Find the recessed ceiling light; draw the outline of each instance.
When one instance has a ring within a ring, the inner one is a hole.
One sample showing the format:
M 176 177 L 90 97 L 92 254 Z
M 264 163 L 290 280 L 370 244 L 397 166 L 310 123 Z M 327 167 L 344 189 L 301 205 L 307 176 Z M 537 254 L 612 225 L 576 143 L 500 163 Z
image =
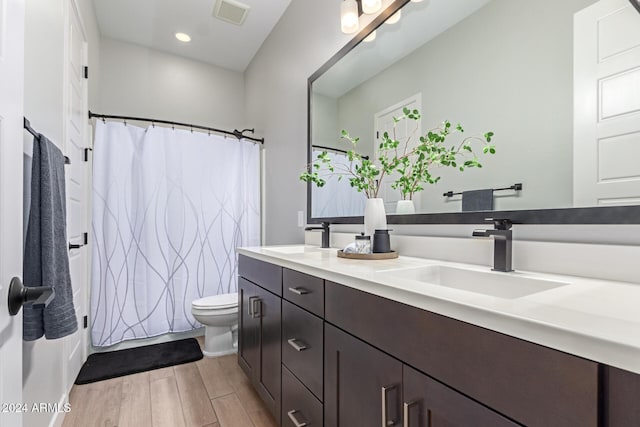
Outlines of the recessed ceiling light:
M 177 39 L 182 42 L 184 42 L 186 43 L 191 41 L 191 37 L 188 34 L 180 32 L 176 32 L 175 35 L 176 39 Z

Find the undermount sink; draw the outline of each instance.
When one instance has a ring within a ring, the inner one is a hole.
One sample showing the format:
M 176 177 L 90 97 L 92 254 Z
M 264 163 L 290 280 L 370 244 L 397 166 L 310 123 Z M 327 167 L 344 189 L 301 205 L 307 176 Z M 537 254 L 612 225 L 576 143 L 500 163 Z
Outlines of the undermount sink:
M 440 265 L 431 265 L 422 267 L 399 270 L 386 270 L 378 273 L 404 280 L 410 280 L 497 297 L 508 299 L 514 299 L 564 286 L 571 283 L 543 278 L 527 273 L 513 272 L 507 273 L 501 272 L 485 271 Z

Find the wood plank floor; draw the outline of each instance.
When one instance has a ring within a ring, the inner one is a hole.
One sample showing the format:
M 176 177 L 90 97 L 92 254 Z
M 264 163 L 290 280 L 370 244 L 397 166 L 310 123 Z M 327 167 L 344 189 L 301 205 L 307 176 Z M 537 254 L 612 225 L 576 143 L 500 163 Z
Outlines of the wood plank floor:
M 199 361 L 84 385 L 74 385 L 70 394 L 71 411 L 65 417 L 63 427 L 247 427 L 277 427 L 275 422 L 250 384 L 248 379 L 237 364 L 236 355 L 211 358 L 205 358 Z

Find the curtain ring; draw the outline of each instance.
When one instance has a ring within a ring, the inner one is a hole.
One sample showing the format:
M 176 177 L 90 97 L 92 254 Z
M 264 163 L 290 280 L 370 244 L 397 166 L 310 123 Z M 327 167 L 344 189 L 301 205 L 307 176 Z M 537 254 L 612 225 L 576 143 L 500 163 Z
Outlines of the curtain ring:
M 127 124 L 126 120 L 123 120 L 125 126 L 126 128 Z
M 106 124 L 106 121 L 104 117 L 102 118 L 103 124 Z
M 175 130 L 175 126 L 173 125 L 172 125 L 172 130 L 176 131 Z
M 155 124 L 152 120 L 152 128 L 155 128 Z
M 191 127 L 190 131 L 191 129 L 191 133 L 193 133 L 193 127 Z

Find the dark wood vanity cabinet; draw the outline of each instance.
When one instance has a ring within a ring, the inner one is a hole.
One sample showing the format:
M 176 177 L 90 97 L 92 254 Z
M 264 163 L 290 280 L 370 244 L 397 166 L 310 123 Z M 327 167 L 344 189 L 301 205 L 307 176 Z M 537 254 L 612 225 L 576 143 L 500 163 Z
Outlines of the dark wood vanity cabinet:
M 412 427 L 444 426 L 449 427 L 515 427 L 520 425 L 410 367 L 381 351 L 326 323 L 325 328 L 325 400 L 324 404 L 325 426 L 374 426 L 378 425 Z
M 276 420 L 280 422 L 281 392 L 281 297 L 242 277 L 246 270 L 241 268 L 238 284 L 239 304 L 238 357 L 238 363 L 250 379 L 256 390 Z M 273 283 L 272 276 L 268 282 Z M 253 279 L 260 281 L 259 276 Z
M 568 427 L 640 427 L 640 375 L 614 368 L 345 286 L 240 255 L 239 273 L 239 338 L 238 361 L 280 426 L 316 426 L 489 427 L 539 426 Z
M 403 369 L 403 395 L 402 412 L 404 427 L 426 427 L 435 426 L 458 427 L 515 427 L 519 425 L 473 400 L 404 364 Z
M 402 363 L 386 354 L 329 324 L 325 324 L 325 371 L 324 380 L 325 394 L 324 409 L 325 427 L 340 426 L 367 427 L 384 425 L 391 426 L 401 426 L 402 373 Z

